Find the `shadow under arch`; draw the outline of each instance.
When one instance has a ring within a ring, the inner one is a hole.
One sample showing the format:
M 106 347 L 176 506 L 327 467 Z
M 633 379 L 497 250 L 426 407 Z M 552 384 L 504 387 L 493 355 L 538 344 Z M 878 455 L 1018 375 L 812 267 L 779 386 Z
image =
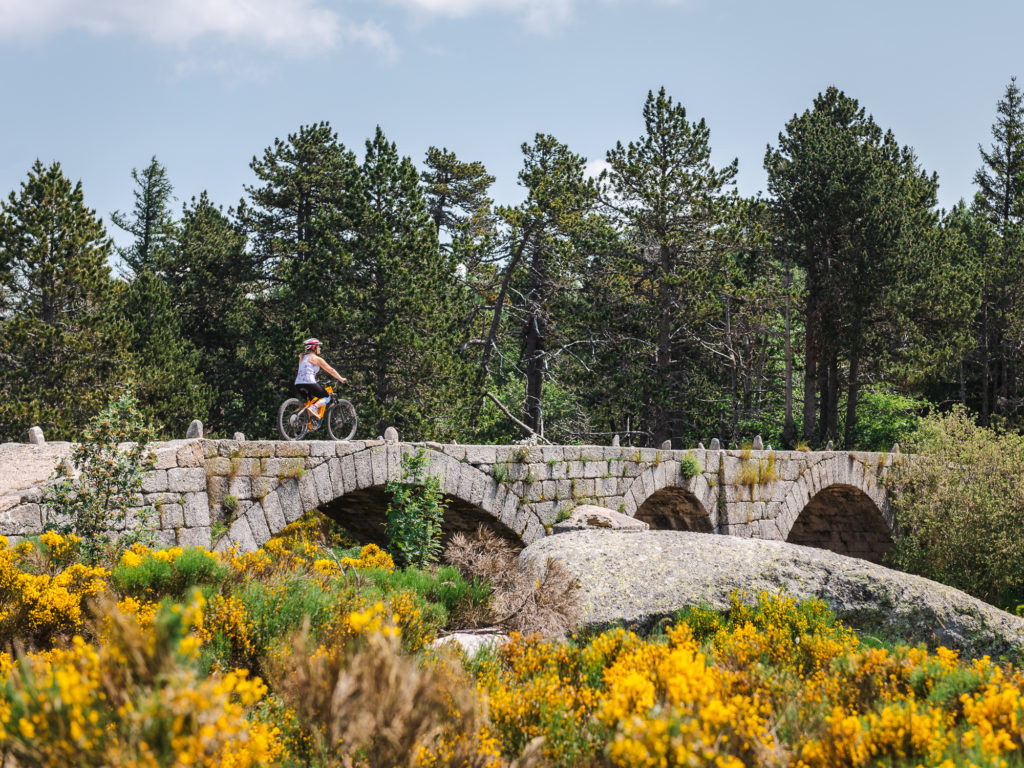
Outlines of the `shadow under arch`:
M 706 533 L 712 533 L 714 529 L 710 516 L 696 496 L 685 488 L 674 486 L 666 486 L 650 495 L 636 510 L 635 518 L 649 524 L 652 530 L 679 530 Z
M 322 512 L 350 532 L 361 544 L 374 543 L 382 547 L 388 543 L 385 529 L 386 511 L 392 496 L 380 485 L 349 492 L 320 507 Z M 442 524 L 442 546 L 457 532 L 472 533 L 481 524 L 517 548 L 523 547 L 523 543 L 516 533 L 480 507 L 466 501 L 445 495 L 446 509 Z
M 786 537 L 786 542 L 824 549 L 879 564 L 894 545 L 889 523 L 875 500 L 861 489 L 849 484 L 832 484 L 818 491 L 799 512 Z

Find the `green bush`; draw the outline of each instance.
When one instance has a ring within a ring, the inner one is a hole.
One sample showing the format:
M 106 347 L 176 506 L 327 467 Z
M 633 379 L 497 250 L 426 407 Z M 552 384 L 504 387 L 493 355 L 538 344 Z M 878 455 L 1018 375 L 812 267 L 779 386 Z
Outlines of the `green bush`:
M 52 527 L 62 534 L 73 533 L 81 538 L 80 555 L 83 562 L 93 565 L 103 558 L 111 542 L 110 531 L 126 529 L 129 508 L 138 503 L 143 474 L 155 465 L 155 456 L 148 446 L 156 433 L 144 423 L 133 394 L 128 391 L 113 399 L 83 430 L 82 440 L 72 451 L 71 462 L 80 475 L 77 479 L 69 467 L 62 463 L 57 467 L 57 481 L 47 494 L 46 502 L 52 509 L 56 522 Z M 122 550 L 133 543 L 146 541 L 151 533 L 152 507 L 137 510 L 142 524 L 131 526 L 118 541 L 118 549 Z M 131 443 L 125 451 L 118 448 L 120 443 Z
M 889 451 L 895 443 L 905 443 L 917 428 L 922 417 L 932 406 L 926 399 L 905 396 L 892 391 L 883 384 L 868 386 L 860 392 L 857 405 L 857 420 L 852 431 L 853 443 L 858 450 Z
M 890 470 L 885 481 L 890 490 L 897 523 L 896 545 L 890 557 L 898 567 L 965 591 L 1000 607 L 1011 608 L 1024 601 L 1024 466 L 1024 437 L 978 426 L 962 408 L 923 418 L 916 432 L 906 442 L 907 455 Z
M 402 453 L 402 481 L 389 480 L 385 490 L 392 496 L 386 512 L 386 531 L 389 541 L 388 550 L 398 565 L 403 567 L 411 565 L 421 567 L 437 561 L 441 551 L 441 531 L 445 505 L 438 478 L 430 475 L 422 477 L 428 460 L 423 450 L 419 449 L 416 453 Z
M 492 591 L 490 586 L 478 579 L 467 580 L 458 568 L 451 566 L 443 566 L 431 571 L 413 569 L 397 570 L 392 572 L 377 570 L 366 572 L 383 595 L 404 590 L 413 591 L 427 603 L 436 605 L 442 609 L 439 626 L 451 629 L 464 627 L 461 620 L 466 617 L 485 613 L 490 604 Z
M 212 553 L 200 548 L 189 547 L 171 561 L 147 554 L 138 565 L 119 564 L 112 569 L 111 580 L 116 589 L 123 594 L 139 598 L 155 599 L 165 596 L 182 598 L 193 588 L 202 585 L 219 584 L 227 576 L 227 570 Z

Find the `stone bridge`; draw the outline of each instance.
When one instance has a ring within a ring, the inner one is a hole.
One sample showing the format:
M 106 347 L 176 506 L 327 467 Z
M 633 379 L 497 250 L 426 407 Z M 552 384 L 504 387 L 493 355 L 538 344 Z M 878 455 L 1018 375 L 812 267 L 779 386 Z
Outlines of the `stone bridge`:
M 893 517 L 881 478 L 898 456 L 890 453 L 721 450 L 665 450 L 596 446 L 469 446 L 432 443 L 243 441 L 194 439 L 155 444 L 157 467 L 145 477 L 141 503 L 157 509 L 157 540 L 164 546 L 199 544 L 223 549 L 233 545 L 252 551 L 306 511 L 318 508 L 363 540 L 382 542 L 387 480 L 401 478 L 401 453 L 422 450 L 427 458 L 426 472 L 439 478 L 449 505 L 445 518 L 446 534 L 486 524 L 510 540 L 527 544 L 544 536 L 555 522 L 580 504 L 595 504 L 644 520 L 654 529 L 677 529 L 788 541 L 878 562 L 892 545 Z M 45 485 L 56 463 L 68 455 L 71 444 L 0 445 L 0 534 L 17 537 L 40 532 L 46 524 Z

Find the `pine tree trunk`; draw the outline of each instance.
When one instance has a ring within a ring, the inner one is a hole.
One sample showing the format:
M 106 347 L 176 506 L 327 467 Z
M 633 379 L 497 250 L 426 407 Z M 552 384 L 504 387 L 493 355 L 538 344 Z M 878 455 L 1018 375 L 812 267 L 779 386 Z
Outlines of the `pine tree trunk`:
M 658 291 L 659 295 L 659 316 L 658 339 L 656 362 L 656 380 L 662 385 L 667 384 L 670 372 L 671 356 L 671 296 L 668 279 L 672 272 L 672 261 L 670 247 L 662 242 L 660 249 L 661 272 Z M 655 411 L 659 415 L 652 429 L 656 445 L 671 437 L 669 428 L 665 422 L 663 410 L 655 405 Z
M 818 351 L 814 339 L 814 332 L 810 313 L 806 320 L 805 347 L 804 388 L 803 419 L 803 438 L 808 441 L 812 439 L 815 431 L 817 403 L 816 398 L 818 378 L 817 374 L 818 362 Z
M 790 300 L 787 293 L 785 308 L 785 415 L 782 436 L 784 447 L 791 449 L 796 441 L 796 429 L 793 414 L 793 391 L 792 358 L 791 320 L 790 309 Z M 785 284 L 788 292 L 789 284 L 789 276 L 787 272 Z
M 859 345 L 855 345 L 851 353 L 847 394 L 846 412 L 844 434 L 844 445 L 847 450 L 853 449 L 853 433 L 856 425 L 857 415 L 856 409 L 859 391 L 859 364 L 860 352 Z
M 526 382 L 525 413 L 524 422 L 535 432 L 540 433 L 544 367 L 544 357 L 546 337 L 546 315 L 543 289 L 545 282 L 545 263 L 543 251 L 538 247 L 534 253 L 531 266 L 529 290 L 527 294 L 527 315 L 524 330 L 524 354 Z

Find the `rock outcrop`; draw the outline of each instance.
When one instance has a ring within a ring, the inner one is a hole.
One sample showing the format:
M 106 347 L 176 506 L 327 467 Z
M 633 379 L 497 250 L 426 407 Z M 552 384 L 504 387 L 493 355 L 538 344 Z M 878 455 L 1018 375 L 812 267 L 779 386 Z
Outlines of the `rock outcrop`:
M 571 514 L 564 520 L 555 523 L 552 527 L 553 533 L 563 533 L 575 531 L 599 529 L 606 530 L 631 531 L 641 531 L 648 530 L 650 526 L 645 522 L 629 516 L 595 505 L 580 505 L 572 510 Z
M 543 538 L 527 547 L 519 557 L 528 566 L 554 558 L 579 579 L 583 624 L 594 627 L 620 622 L 644 628 L 684 607 L 701 603 L 725 610 L 733 590 L 745 591 L 751 601 L 761 590 L 773 593 L 783 591 L 798 599 L 817 598 L 827 603 L 840 619 L 858 631 L 884 639 L 896 639 L 952 647 L 969 656 L 1013 654 L 1024 645 L 1024 618 L 1011 615 L 953 588 L 929 580 L 824 550 L 780 542 L 676 531 L 629 532 L 581 531 Z

